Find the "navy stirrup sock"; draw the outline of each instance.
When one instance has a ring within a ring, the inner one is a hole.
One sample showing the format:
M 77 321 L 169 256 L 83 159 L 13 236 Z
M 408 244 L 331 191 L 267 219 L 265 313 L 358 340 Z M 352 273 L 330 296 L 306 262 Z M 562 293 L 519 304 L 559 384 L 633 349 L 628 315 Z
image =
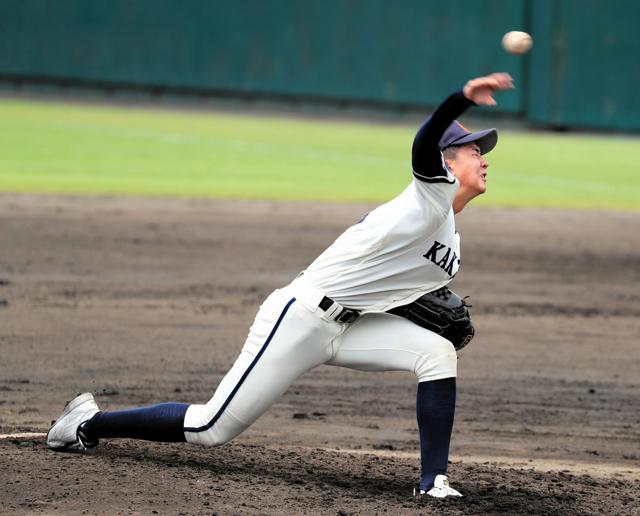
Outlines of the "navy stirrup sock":
M 452 430 L 455 410 L 456 392 L 456 378 L 451 378 L 418 383 L 416 410 L 420 436 L 421 454 L 421 476 L 420 489 L 426 491 L 432 487 L 436 476 L 440 474 L 446 475 L 450 440 Z
M 184 427 L 184 420 L 189 404 L 183 403 L 163 403 L 147 407 L 109 412 L 98 412 L 93 418 L 82 425 L 82 433 L 89 441 L 96 442 L 100 438 L 128 438 L 167 442 L 185 442 Z

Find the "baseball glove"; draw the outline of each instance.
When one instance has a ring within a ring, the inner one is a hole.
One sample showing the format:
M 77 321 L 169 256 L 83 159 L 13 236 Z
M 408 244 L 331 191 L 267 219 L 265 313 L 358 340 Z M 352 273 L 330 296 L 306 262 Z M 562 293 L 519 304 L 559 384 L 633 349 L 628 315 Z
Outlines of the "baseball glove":
M 451 342 L 456 350 L 462 349 L 470 342 L 474 335 L 474 329 L 468 309 L 469 305 L 461 298 L 446 287 L 425 294 L 410 304 L 390 309 L 389 313 L 403 317 L 422 327 L 440 335 Z

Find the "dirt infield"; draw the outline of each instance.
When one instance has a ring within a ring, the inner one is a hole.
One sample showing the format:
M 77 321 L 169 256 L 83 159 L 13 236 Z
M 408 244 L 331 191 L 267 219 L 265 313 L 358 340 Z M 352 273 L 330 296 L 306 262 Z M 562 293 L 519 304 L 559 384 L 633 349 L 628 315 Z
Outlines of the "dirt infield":
M 0 439 L 0 512 L 19 513 L 313 514 L 432 513 L 463 514 L 637 514 L 640 510 L 640 410 L 638 370 L 640 355 L 640 214 L 520 209 L 467 209 L 457 220 L 462 237 L 463 267 L 452 288 L 470 297 L 477 336 L 459 362 L 458 400 L 450 469 L 453 485 L 466 495 L 461 499 L 440 501 L 411 497 L 418 475 L 418 440 L 414 411 L 416 379 L 403 373 L 365 373 L 323 366 L 300 378 L 264 417 L 232 443 L 215 449 L 124 440 L 107 442 L 86 455 L 48 451 L 41 435 L 14 435 L 20 432 L 45 432 L 68 398 L 78 391 L 93 390 L 102 408 L 113 409 L 165 401 L 205 402 L 236 356 L 261 300 L 274 288 L 288 282 L 344 229 L 372 207 L 365 205 L 0 195 Z

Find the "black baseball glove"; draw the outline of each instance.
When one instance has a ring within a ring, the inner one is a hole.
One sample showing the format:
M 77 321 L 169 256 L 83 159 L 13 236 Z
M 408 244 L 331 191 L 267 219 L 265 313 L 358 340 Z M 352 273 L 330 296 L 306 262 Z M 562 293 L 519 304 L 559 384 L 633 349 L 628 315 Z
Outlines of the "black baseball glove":
M 456 350 L 462 349 L 470 342 L 474 335 L 474 329 L 467 306 L 464 300 L 445 286 L 424 295 L 410 304 L 394 308 L 388 312 L 405 318 L 422 327 L 440 335 L 451 342 Z

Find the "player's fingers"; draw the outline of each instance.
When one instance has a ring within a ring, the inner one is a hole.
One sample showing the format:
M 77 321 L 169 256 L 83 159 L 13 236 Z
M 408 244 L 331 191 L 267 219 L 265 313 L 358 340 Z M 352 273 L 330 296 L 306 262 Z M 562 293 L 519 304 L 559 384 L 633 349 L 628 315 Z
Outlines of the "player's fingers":
M 502 89 L 509 89 L 514 88 L 514 82 L 512 78 L 510 77 L 506 77 L 508 78 L 503 78 L 499 80 L 501 88 Z
M 498 83 L 499 84 L 501 89 L 506 89 L 513 88 L 514 86 L 514 81 L 512 77 L 507 73 L 499 73 L 495 78 Z
M 485 94 L 480 96 L 475 100 L 476 104 L 481 105 L 492 106 L 496 105 L 496 101 L 495 100 L 492 96 L 488 94 Z
M 505 72 L 498 72 L 490 75 L 488 76 L 499 80 L 513 80 L 512 76 L 509 73 Z
M 507 73 L 501 73 L 494 73 L 486 77 L 488 85 L 494 89 L 498 89 L 500 90 L 513 88 L 513 78 Z
M 510 80 L 506 78 L 489 76 L 482 81 L 477 87 L 486 87 L 492 90 L 501 90 L 509 88 L 512 84 Z
M 490 96 L 487 95 L 477 102 L 478 104 L 482 105 L 491 106 L 495 106 L 496 102 L 494 98 Z
M 509 73 L 503 72 L 496 72 L 498 73 L 493 73 L 487 76 L 472 79 L 466 84 L 471 87 L 476 87 L 483 84 L 495 84 L 499 85 L 506 84 L 513 84 L 513 79 Z

